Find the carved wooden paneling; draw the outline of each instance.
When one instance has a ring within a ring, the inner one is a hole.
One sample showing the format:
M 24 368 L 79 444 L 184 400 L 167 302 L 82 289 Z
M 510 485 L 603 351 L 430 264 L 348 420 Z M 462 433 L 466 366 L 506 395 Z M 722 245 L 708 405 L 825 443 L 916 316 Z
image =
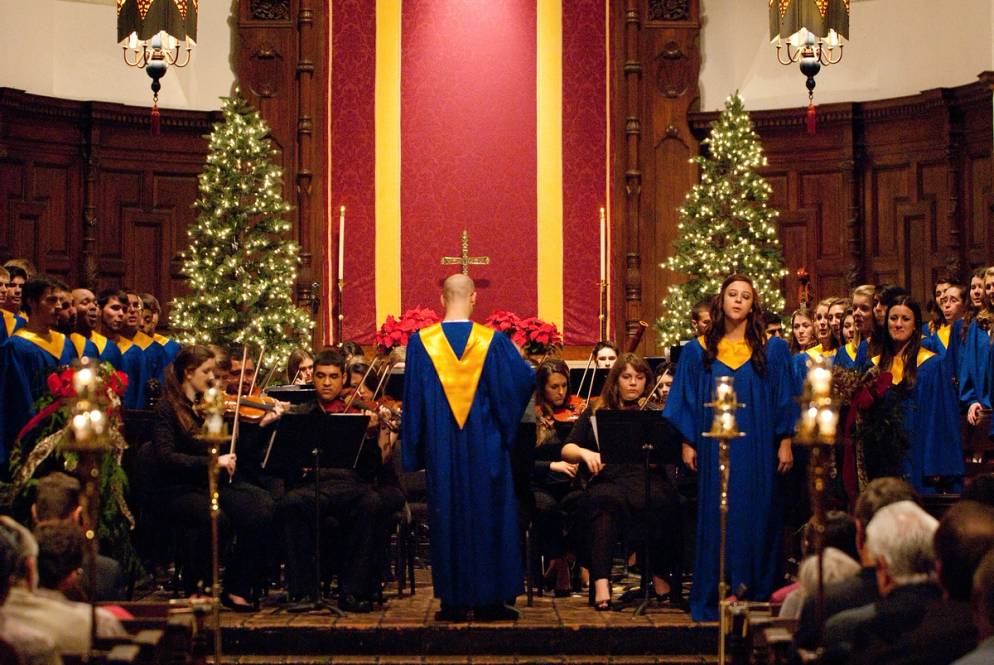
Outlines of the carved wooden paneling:
M 88 285 L 94 288 L 125 285 L 155 293 L 168 311 L 168 301 L 183 289 L 176 258 L 187 243 L 186 229 L 196 215 L 191 206 L 198 194 L 196 177 L 202 167 L 207 148 L 204 137 L 218 117 L 213 113 L 163 110 L 161 135 L 149 135 L 148 110 L 113 104 L 56 100 L 0 87 L 0 260 L 17 255 L 31 259 L 41 270 L 64 278 L 70 285 Z M 87 275 L 83 241 L 86 229 L 84 211 L 91 220 L 94 275 Z
M 803 132 L 804 109 L 754 112 L 753 119 L 770 163 L 763 171 L 774 190 L 770 203 L 781 212 L 779 222 L 786 263 L 791 273 L 785 281 L 788 309 L 796 305 L 796 280 L 792 272 L 803 265 L 811 274 L 815 298 L 844 293 L 859 281 L 904 284 L 917 298 L 926 299 L 935 280 L 948 274 L 965 278 L 969 267 L 994 261 L 991 150 L 991 86 L 994 75 L 986 74 L 976 83 L 957 88 L 929 90 L 917 96 L 861 103 L 824 105 L 818 109 L 818 131 L 814 137 Z M 692 125 L 699 138 L 703 138 L 714 113 L 693 115 Z

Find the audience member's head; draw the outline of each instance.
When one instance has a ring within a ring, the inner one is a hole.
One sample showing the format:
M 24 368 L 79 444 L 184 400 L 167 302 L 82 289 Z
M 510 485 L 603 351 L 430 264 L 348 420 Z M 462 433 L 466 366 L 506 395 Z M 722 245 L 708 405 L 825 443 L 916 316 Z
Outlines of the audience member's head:
M 953 505 L 943 516 L 934 537 L 934 548 L 939 581 L 949 598 L 953 600 L 966 601 L 970 598 L 973 575 L 984 555 L 994 547 L 994 507 L 970 501 L 961 501 Z
M 859 563 L 849 555 L 833 547 L 827 547 L 823 553 L 823 583 L 826 585 L 841 581 L 858 575 L 861 568 Z M 800 565 L 798 576 L 799 583 L 806 596 L 816 596 L 818 589 L 818 555 L 812 555 L 805 558 Z
M 710 328 L 711 324 L 711 316 L 710 312 L 711 306 L 711 299 L 706 299 L 696 303 L 691 312 L 691 320 L 695 336 L 701 336 L 706 335 Z
M 934 569 L 933 539 L 939 522 L 914 502 L 905 500 L 890 504 L 878 510 L 867 526 L 865 548 L 876 562 L 878 587 L 882 596 L 886 596 L 897 587 L 926 582 Z
M 0 531 L 5 539 L 11 543 L 15 550 L 16 559 L 9 577 L 11 588 L 19 586 L 32 590 L 37 587 L 37 559 L 39 550 L 37 541 L 29 530 L 8 516 L 0 516 Z
M 81 485 L 77 479 L 61 472 L 54 472 L 38 480 L 36 487 L 36 498 L 31 510 L 36 524 L 40 524 L 51 521 L 78 520 L 81 509 L 79 503 Z
M 835 510 L 826 512 L 825 521 L 824 546 L 828 548 L 834 548 L 859 561 L 859 555 L 856 542 L 857 527 L 855 519 L 847 513 Z M 803 551 L 805 555 L 815 553 L 816 543 L 813 523 L 809 522 L 805 529 L 803 544 Z
M 881 477 L 870 482 L 859 495 L 855 504 L 853 514 L 856 524 L 856 544 L 857 550 L 860 554 L 860 561 L 865 566 L 871 566 L 875 564 L 864 552 L 867 526 L 877 512 L 882 508 L 890 504 L 905 500 L 917 502 L 918 496 L 913 487 L 906 481 L 893 477 Z
M 974 620 L 979 632 L 981 641 L 994 636 L 994 549 L 985 555 L 973 576 L 972 587 L 972 600 L 974 615 Z
M 83 537 L 78 528 L 64 522 L 52 522 L 38 526 L 34 533 L 38 547 L 37 563 L 39 586 L 48 589 L 64 591 L 74 586 L 83 561 Z

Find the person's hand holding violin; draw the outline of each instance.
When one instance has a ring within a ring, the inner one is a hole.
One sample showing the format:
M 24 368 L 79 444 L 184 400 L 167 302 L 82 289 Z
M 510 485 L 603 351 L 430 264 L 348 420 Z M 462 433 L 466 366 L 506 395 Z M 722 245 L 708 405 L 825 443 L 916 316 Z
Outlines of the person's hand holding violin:
M 275 422 L 280 419 L 290 406 L 288 402 L 274 400 L 272 410 L 266 412 L 258 424 L 262 427 L 265 427 Z

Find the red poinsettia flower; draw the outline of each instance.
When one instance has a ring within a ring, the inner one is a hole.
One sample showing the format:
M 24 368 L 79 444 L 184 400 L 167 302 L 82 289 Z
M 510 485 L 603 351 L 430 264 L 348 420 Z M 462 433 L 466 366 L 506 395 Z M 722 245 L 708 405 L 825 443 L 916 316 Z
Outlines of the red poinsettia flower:
M 538 353 L 547 353 L 551 347 L 562 345 L 562 338 L 555 324 L 543 321 L 537 317 L 530 317 L 520 321 L 518 329 L 512 338 L 516 343 L 525 348 L 526 352 L 533 354 Z
M 111 371 L 107 379 L 107 388 L 119 397 L 123 397 L 127 390 L 128 384 L 128 376 L 124 372 L 116 371 Z
M 389 314 L 375 336 L 374 340 L 381 352 L 387 352 L 395 347 L 407 345 L 410 335 L 427 326 L 436 323 L 440 320 L 437 314 L 432 309 L 417 307 L 406 311 L 399 319 Z
M 499 310 L 490 314 L 484 322 L 484 325 L 493 329 L 498 332 L 501 332 L 513 337 L 516 333 L 521 323 L 520 317 L 512 312 Z

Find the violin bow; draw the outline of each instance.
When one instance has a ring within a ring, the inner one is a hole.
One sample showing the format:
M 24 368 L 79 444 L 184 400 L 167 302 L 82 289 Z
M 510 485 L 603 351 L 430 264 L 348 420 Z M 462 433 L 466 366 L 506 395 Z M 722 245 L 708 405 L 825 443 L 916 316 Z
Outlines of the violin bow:
M 581 378 L 580 384 L 576 388 L 575 394 L 582 395 L 583 387 L 594 359 L 594 353 L 592 349 L 588 359 L 588 360 Z M 593 379 L 590 381 L 593 382 Z
M 386 381 L 395 363 L 394 361 L 389 361 L 381 376 L 372 396 L 371 401 L 375 402 L 381 393 L 385 388 Z
M 650 392 L 644 397 L 639 400 L 639 409 L 640 411 L 644 410 L 652 397 L 661 385 L 664 378 L 667 376 L 668 372 L 664 371 L 659 377 Z
M 255 388 L 257 379 L 261 368 L 262 361 L 264 356 L 265 348 L 265 344 L 264 341 L 261 345 L 259 355 L 249 388 L 248 393 L 250 396 Z
M 348 411 L 358 394 L 359 389 L 364 384 L 370 373 L 379 359 L 374 357 L 370 362 L 369 366 L 363 376 L 358 385 L 354 387 L 353 391 L 346 402 L 345 407 L 345 412 Z M 345 371 L 349 371 L 347 367 Z
M 245 375 L 245 366 L 248 355 L 248 349 L 247 345 L 243 345 L 243 351 L 241 363 L 238 387 L 238 391 L 236 397 L 235 414 L 229 446 L 232 455 L 234 454 L 237 438 L 239 421 L 238 414 L 240 407 Z M 233 478 L 233 476 L 229 476 L 229 483 Z

